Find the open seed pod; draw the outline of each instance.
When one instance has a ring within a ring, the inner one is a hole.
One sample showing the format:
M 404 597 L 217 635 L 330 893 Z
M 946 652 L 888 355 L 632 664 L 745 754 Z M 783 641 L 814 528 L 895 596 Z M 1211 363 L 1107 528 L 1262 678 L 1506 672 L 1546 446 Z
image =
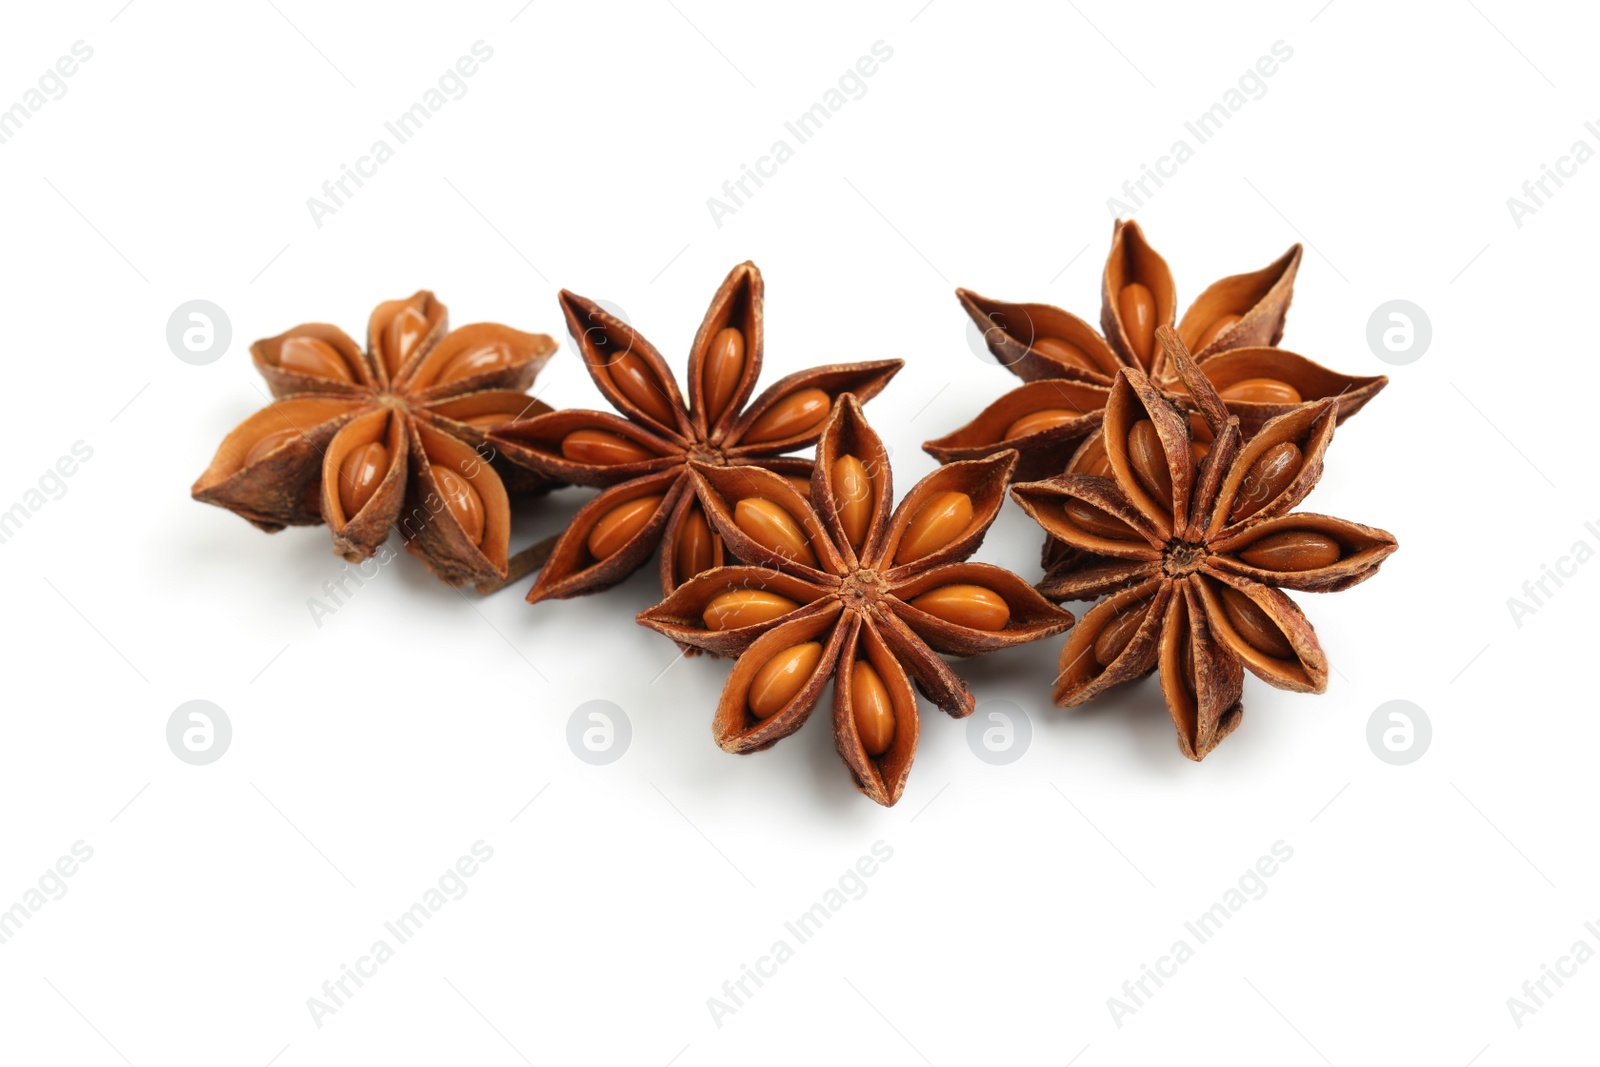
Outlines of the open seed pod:
M 1211 446 L 1196 460 L 1191 419 L 1136 369 L 1124 370 L 1112 389 L 1103 426 L 1109 477 L 1075 472 L 1012 487 L 1011 494 L 1052 540 L 1077 553 L 1071 568 L 1049 573 L 1039 590 L 1054 600 L 1102 597 L 1075 628 L 1064 647 L 1053 699 L 1061 706 L 1075 705 L 1155 669 L 1185 756 L 1200 760 L 1240 723 L 1243 670 L 1247 669 L 1278 689 L 1320 693 L 1327 685 L 1328 665 L 1313 628 L 1297 605 L 1278 590 L 1335 591 L 1370 578 L 1397 544 L 1385 531 L 1323 516 L 1291 511 L 1315 486 L 1336 423 L 1336 406 L 1329 400 L 1296 408 L 1267 422 L 1249 443 L 1174 330 L 1164 325 L 1157 330 L 1158 346 L 1190 390 Z
M 707 517 L 730 553 L 747 564 L 710 569 L 686 581 L 638 621 L 684 645 L 737 659 L 713 720 L 719 746 L 740 754 L 769 746 L 803 725 L 830 679 L 834 683 L 835 742 L 859 789 L 885 806 L 900 799 L 914 753 L 919 729 L 914 688 L 954 717 L 971 714 L 974 698 L 943 657 L 979 655 L 1061 632 L 1071 625 L 1073 616 L 1053 606 L 1021 578 L 1001 568 L 967 561 L 1002 506 L 1013 453 L 942 467 L 920 482 L 893 508 L 892 474 L 882 442 L 866 422 L 856 397 L 841 395 L 822 434 L 808 495 L 766 468 L 693 463 L 691 469 Z
M 425 290 L 408 298 L 381 303 L 370 316 L 366 350 L 335 326 L 308 323 L 251 345 L 252 358 L 277 399 L 230 433 L 192 489 L 193 498 L 230 509 L 270 533 L 288 525 L 329 524 L 337 553 L 352 561 L 370 558 L 397 526 L 410 550 L 441 578 L 453 584 L 500 581 L 508 576 L 509 509 L 506 480 L 483 436 L 488 427 L 551 410 L 524 393 L 557 346 L 551 338 L 484 322 L 449 331 L 446 307 Z M 560 483 L 554 477 L 518 473 L 509 488 L 540 493 Z
M 1095 444 L 1112 380 L 1122 367 L 1140 368 L 1163 391 L 1184 403 L 1189 400 L 1185 385 L 1155 338 L 1156 327 L 1173 325 L 1178 307 L 1175 285 L 1167 263 L 1146 240 L 1137 222 L 1117 221 L 1102 278 L 1102 336 L 1083 320 L 1049 304 L 1007 304 L 958 288 L 957 296 L 998 361 L 1027 382 L 989 405 L 971 423 L 922 446 L 942 462 L 971 459 L 1009 448 L 1020 452 L 1015 480 L 1032 480 L 1063 472 L 1104 474 L 1102 449 Z M 1259 271 L 1226 277 L 1208 286 L 1184 313 L 1176 330 L 1249 438 L 1268 420 L 1301 403 L 1336 398 L 1341 419 L 1355 413 L 1388 383 L 1384 376 L 1352 377 L 1322 367 L 1303 356 L 1278 349 L 1302 252 L 1299 244 Z
M 703 570 L 735 561 L 706 515 L 706 504 L 688 502 L 690 462 L 733 468 L 756 467 L 796 479 L 809 479 L 811 461 L 782 455 L 815 445 L 834 399 L 849 391 L 864 400 L 876 395 L 903 365 L 898 359 L 827 365 L 788 375 L 751 400 L 760 374 L 764 350 L 763 280 L 754 263 L 735 266 L 714 295 L 689 352 L 687 402 L 663 357 L 642 335 L 592 301 L 564 290 L 559 297 L 574 341 L 594 383 L 619 414 L 594 411 L 560 411 L 499 426 L 490 435 L 491 444 L 513 463 L 548 476 L 605 490 L 579 516 L 600 517 L 627 503 L 637 481 L 651 477 L 665 514 L 636 527 L 627 551 L 596 560 L 581 542 L 590 535 L 578 521 L 564 533 L 527 597 L 530 602 L 579 596 L 610 588 L 642 565 L 659 544 L 662 550 L 660 573 L 664 597 Z

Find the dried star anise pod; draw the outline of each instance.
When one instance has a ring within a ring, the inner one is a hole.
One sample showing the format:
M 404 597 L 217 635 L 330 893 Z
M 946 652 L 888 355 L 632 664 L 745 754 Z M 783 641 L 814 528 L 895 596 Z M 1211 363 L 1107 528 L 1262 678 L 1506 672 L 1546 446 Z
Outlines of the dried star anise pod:
M 898 359 L 819 366 L 783 377 L 747 405 L 761 371 L 763 352 L 763 280 L 753 262 L 735 266 L 714 296 L 689 351 L 687 406 L 664 359 L 644 337 L 591 301 L 563 290 L 559 297 L 573 338 L 595 384 L 622 416 L 597 411 L 563 410 L 499 427 L 490 440 L 512 462 L 573 484 L 602 487 L 605 491 L 581 509 L 561 536 L 527 597 L 529 602 L 572 597 L 608 589 L 638 569 L 661 544 L 660 579 L 664 596 L 693 576 L 728 561 L 725 547 L 708 522 L 689 475 L 689 463 L 762 467 L 805 484 L 811 473 L 810 459 L 778 457 L 815 444 L 836 396 L 849 391 L 865 399 L 877 394 L 904 364 Z
M 1106 407 L 1103 433 L 1111 476 L 1074 473 L 1012 487 L 1013 496 L 1053 537 L 1094 558 L 1092 563 L 1041 583 L 1040 591 L 1054 601 L 1102 597 L 1071 633 L 1062 651 L 1054 698 L 1059 706 L 1077 706 L 1111 687 L 1159 668 L 1160 682 L 1184 755 L 1199 761 L 1240 723 L 1243 669 L 1280 689 L 1320 693 L 1326 688 L 1328 664 L 1312 626 L 1281 589 L 1323 593 L 1345 589 L 1372 576 L 1397 546 L 1392 534 L 1341 519 L 1292 511 L 1317 484 L 1338 414 L 1332 397 L 1303 405 L 1269 420 L 1249 442 L 1177 335 L 1165 325 L 1156 331 L 1171 366 L 1182 376 L 1214 437 L 1208 449 L 1196 447 L 1186 414 L 1134 367 L 1120 371 Z
M 1178 298 L 1168 263 L 1147 243 L 1137 222 L 1118 220 L 1102 280 L 1102 335 L 1081 318 L 1052 305 L 1002 303 L 959 288 L 957 296 L 998 361 L 1027 382 L 994 401 L 966 426 L 922 446 L 942 462 L 973 458 L 1011 447 L 1020 453 L 1017 480 L 1042 478 L 1069 469 L 1105 474 L 1103 449 L 1094 440 L 1115 375 L 1125 366 L 1142 370 L 1160 389 L 1183 400 L 1183 382 L 1154 341 L 1156 327 L 1174 323 Z M 1333 372 L 1300 355 L 1278 347 L 1302 251 L 1297 243 L 1275 262 L 1258 271 L 1224 278 L 1207 287 L 1184 314 L 1176 330 L 1248 437 L 1269 419 L 1305 402 L 1336 396 L 1341 420 L 1352 415 L 1386 385 L 1387 377 L 1352 377 Z M 1196 417 L 1195 430 L 1204 434 L 1204 421 Z
M 551 409 L 524 393 L 557 346 L 550 337 L 481 322 L 448 332 L 446 307 L 426 290 L 406 299 L 383 302 L 371 313 L 365 350 L 335 325 L 307 323 L 251 345 L 252 358 L 276 399 L 230 432 L 192 489 L 194 499 L 228 508 L 269 533 L 290 525 L 329 524 L 337 553 L 352 562 L 370 558 L 397 525 L 409 549 L 443 580 L 456 584 L 506 578 L 510 529 L 507 480 L 518 490 L 543 490 L 559 483 L 505 467 L 505 477 L 480 449 L 490 426 Z
M 893 805 L 901 796 L 915 751 L 920 724 L 912 685 L 954 718 L 971 714 L 975 699 L 941 655 L 972 656 L 1030 641 L 1068 629 L 1073 616 L 1047 602 L 1024 579 L 998 566 L 964 561 L 976 550 L 1004 500 L 1014 453 L 943 466 L 916 484 L 895 509 L 888 454 L 852 395 L 840 399 L 819 443 L 808 495 L 784 478 L 751 466 L 692 465 L 709 517 L 734 554 L 750 565 L 719 567 L 691 579 L 638 621 L 686 645 L 737 658 L 713 720 L 716 742 L 728 752 L 747 753 L 768 747 L 803 726 L 829 680 L 834 679 L 834 734 L 837 748 L 862 792 L 882 805 Z

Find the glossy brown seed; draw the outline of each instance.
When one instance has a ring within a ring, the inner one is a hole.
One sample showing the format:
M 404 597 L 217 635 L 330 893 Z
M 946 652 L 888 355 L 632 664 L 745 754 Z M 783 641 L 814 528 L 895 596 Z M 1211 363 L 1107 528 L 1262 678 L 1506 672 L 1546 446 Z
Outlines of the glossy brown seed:
M 611 379 L 619 391 L 635 405 L 664 426 L 674 431 L 678 429 L 674 408 L 666 390 L 648 364 L 638 353 L 627 351 L 613 358 L 608 367 Z
M 386 445 L 379 440 L 351 449 L 340 465 L 338 489 L 341 506 L 347 521 L 363 508 L 376 492 L 390 466 L 390 454 Z
M 1086 353 L 1080 347 L 1061 339 L 1047 336 L 1034 339 L 1031 348 L 1063 364 L 1086 371 L 1104 374 L 1104 370 Z
M 877 671 L 866 660 L 858 660 L 852 665 L 851 680 L 851 701 L 856 731 L 863 747 L 869 756 L 879 756 L 890 748 L 894 737 L 896 724 L 893 706 L 889 693 Z
M 1220 316 L 1216 319 L 1199 335 L 1193 348 L 1194 353 L 1201 352 L 1226 331 L 1242 319 L 1242 315 L 1229 313 Z
M 1009 440 L 1026 435 L 1037 433 L 1065 424 L 1081 417 L 1082 413 L 1068 409 L 1050 408 L 1033 412 L 1023 416 L 1012 422 L 1004 432 L 1002 440 Z
M 789 598 L 763 590 L 746 590 L 740 589 L 721 594 L 712 600 L 703 611 L 702 618 L 707 629 L 718 631 L 763 624 L 774 620 L 798 608 L 799 603 Z
M 1067 520 L 1087 533 L 1114 540 L 1134 540 L 1141 537 L 1134 528 L 1122 520 L 1087 502 L 1074 498 L 1068 498 L 1062 505 Z
M 1220 390 L 1219 395 L 1223 401 L 1274 403 L 1279 404 L 1299 404 L 1302 399 L 1300 392 L 1292 385 L 1277 379 L 1258 377 L 1241 380 Z
M 1096 660 L 1102 667 L 1109 666 L 1127 647 L 1147 615 L 1150 602 L 1147 598 L 1129 606 L 1120 612 L 1101 629 L 1094 642 L 1093 649 Z
M 241 468 L 251 466 L 282 446 L 302 435 L 297 428 L 292 427 L 269 432 L 258 439 L 245 455 Z
M 790 513 L 774 501 L 759 497 L 748 497 L 737 501 L 734 511 L 734 523 L 757 543 L 771 551 L 813 568 L 818 565 L 817 557 L 799 524 Z
M 756 718 L 765 719 L 782 709 L 802 690 L 821 658 L 823 646 L 816 642 L 807 642 L 779 651 L 756 672 L 747 695 L 747 703 L 750 711 Z
M 715 558 L 715 538 L 705 515 L 698 506 L 692 506 L 683 526 L 679 532 L 675 554 L 675 567 L 677 580 L 680 584 L 713 566 Z
M 1255 514 L 1279 495 L 1293 480 L 1300 469 L 1302 458 L 1301 450 L 1292 442 L 1283 442 L 1268 449 L 1254 462 L 1242 482 L 1230 508 L 1229 521 L 1236 522 Z
M 504 412 L 496 412 L 473 416 L 460 420 L 477 429 L 486 432 L 496 427 L 516 420 L 518 416 L 514 413 Z
M 810 387 L 790 394 L 757 418 L 744 435 L 741 443 L 748 444 L 767 443 L 800 435 L 820 425 L 827 417 L 832 401 L 827 393 L 818 388 Z
M 1154 297 L 1150 290 L 1142 284 L 1135 282 L 1124 286 L 1118 296 L 1118 307 L 1122 324 L 1136 356 L 1148 367 L 1153 349 L 1156 322 L 1156 309 Z
M 283 342 L 279 350 L 278 365 L 282 370 L 318 377 L 349 382 L 354 380 L 348 364 L 333 345 L 318 338 L 308 337 L 290 337 Z
M 904 564 L 921 558 L 946 546 L 966 532 L 972 521 L 974 510 L 972 498 L 968 494 L 955 491 L 945 491 L 934 495 L 920 507 L 907 526 L 896 550 L 894 560 L 895 564 Z
M 1103 434 L 1097 433 L 1073 462 L 1070 473 L 1082 473 L 1108 477 L 1112 475 L 1112 469 L 1105 448 Z
M 1342 552 L 1339 542 L 1324 533 L 1308 530 L 1287 530 L 1261 539 L 1253 543 L 1239 553 L 1239 558 L 1249 565 L 1267 570 L 1286 572 L 1299 572 L 1328 566 L 1340 560 Z
M 1135 423 L 1128 432 L 1127 447 L 1129 460 L 1138 481 L 1158 502 L 1170 508 L 1173 503 L 1173 485 L 1165 453 L 1156 428 L 1151 420 L 1143 419 Z
M 831 471 L 833 492 L 838 508 L 839 521 L 852 548 L 861 550 L 873 513 L 873 484 L 864 465 L 855 456 L 843 455 L 835 460 Z
M 510 346 L 503 341 L 494 341 L 464 350 L 450 359 L 440 371 L 435 381 L 436 385 L 459 380 L 501 369 L 513 362 L 515 356 Z
M 1009 605 L 1000 595 L 985 587 L 971 584 L 953 584 L 933 589 L 910 600 L 911 606 L 947 622 L 984 631 L 998 631 L 1005 628 L 1010 618 Z
M 590 553 L 596 560 L 603 560 L 612 555 L 646 526 L 664 498 L 662 495 L 650 495 L 629 500 L 617 505 L 603 515 L 591 530 L 587 539 L 587 546 Z
M 482 499 L 469 480 L 448 467 L 441 465 L 432 465 L 430 469 L 449 512 L 473 544 L 481 544 L 487 519 Z
M 381 356 L 391 375 L 397 373 L 406 360 L 412 355 L 416 347 L 427 333 L 428 327 L 426 316 L 415 306 L 406 305 L 386 324 L 380 336 Z
M 1293 659 L 1295 655 L 1292 647 L 1283 633 L 1254 601 L 1233 587 L 1224 585 L 1220 587 L 1223 604 L 1229 621 L 1241 639 L 1259 651 L 1278 659 Z
M 567 434 L 560 443 L 563 457 L 574 462 L 606 466 L 640 462 L 651 458 L 652 454 L 648 449 L 622 436 L 605 431 L 590 429 L 580 429 Z
M 714 423 L 724 413 L 742 378 L 746 363 L 746 348 L 744 334 L 736 328 L 726 326 L 715 335 L 707 351 L 702 367 L 702 388 L 708 424 Z

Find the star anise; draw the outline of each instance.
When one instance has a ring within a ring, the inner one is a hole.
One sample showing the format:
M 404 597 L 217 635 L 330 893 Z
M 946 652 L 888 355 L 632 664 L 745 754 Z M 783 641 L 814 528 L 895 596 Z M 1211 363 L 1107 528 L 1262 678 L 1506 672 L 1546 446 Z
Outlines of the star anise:
M 1000 362 L 1027 383 L 995 400 L 967 425 L 922 447 L 941 461 L 973 458 L 1011 447 L 1021 453 L 1016 479 L 1036 479 L 1072 469 L 1105 474 L 1104 451 L 1094 440 L 1114 377 L 1124 367 L 1140 368 L 1162 390 L 1183 400 L 1184 384 L 1153 340 L 1157 326 L 1173 324 L 1178 300 L 1168 263 L 1147 243 L 1137 222 L 1118 220 L 1102 279 L 1102 334 L 1076 315 L 1047 304 L 1005 304 L 959 288 L 957 298 L 984 335 L 986 345 Z M 1386 376 L 1353 377 L 1330 371 L 1303 356 L 1278 348 L 1302 251 L 1297 243 L 1275 262 L 1258 271 L 1224 278 L 1207 287 L 1184 314 L 1176 330 L 1249 438 L 1263 423 L 1301 403 L 1336 396 L 1341 420 L 1354 414 L 1388 382 Z M 1195 430 L 1205 436 L 1205 422 L 1195 417 Z
M 1054 698 L 1059 706 L 1079 705 L 1109 688 L 1156 670 L 1184 755 L 1199 761 L 1240 723 L 1243 669 L 1280 689 L 1321 693 L 1327 685 L 1327 661 L 1312 626 L 1282 588 L 1320 593 L 1344 589 L 1370 578 L 1397 546 L 1392 534 L 1345 520 L 1293 511 L 1318 482 L 1337 417 L 1336 400 L 1324 398 L 1271 418 L 1249 442 L 1175 332 L 1164 326 L 1156 332 L 1170 366 L 1182 377 L 1214 437 L 1208 450 L 1196 447 L 1186 414 L 1134 367 L 1120 370 L 1106 407 L 1103 432 L 1110 477 L 1074 472 L 1012 487 L 1013 496 L 1051 536 L 1092 557 L 1094 562 L 1040 584 L 1040 591 L 1052 600 L 1102 598 L 1071 633 L 1062 651 Z
M 557 346 L 549 336 L 524 333 L 499 324 L 476 323 L 448 332 L 446 307 L 426 290 L 409 298 L 381 303 L 370 315 L 366 350 L 334 325 L 304 324 L 251 345 L 252 358 L 276 399 L 230 432 L 191 491 L 195 499 L 230 509 L 269 533 L 290 525 L 329 524 L 337 553 L 352 562 L 370 558 L 397 525 L 411 550 L 439 577 L 453 584 L 506 578 L 510 527 L 507 478 L 520 490 L 543 490 L 560 483 L 506 467 L 504 479 L 484 444 L 488 427 L 551 408 L 524 393 Z
M 497 428 L 491 441 L 511 461 L 567 482 L 606 489 L 581 509 L 560 537 L 527 597 L 529 602 L 578 596 L 610 588 L 638 569 L 661 544 L 660 579 L 664 596 L 690 577 L 728 561 L 724 545 L 708 523 L 689 476 L 689 463 L 761 467 L 804 483 L 811 471 L 810 459 L 777 457 L 815 444 L 836 395 L 849 391 L 865 399 L 877 394 L 904 363 L 892 360 L 826 365 L 794 373 L 773 384 L 747 405 L 761 371 L 763 352 L 763 280 L 753 262 L 735 266 L 715 294 L 689 351 L 687 406 L 665 361 L 644 337 L 592 301 L 563 290 L 559 297 L 569 328 L 594 383 L 620 414 L 566 409 Z
M 691 579 L 638 620 L 682 644 L 737 658 L 713 719 L 716 741 L 728 752 L 747 753 L 768 747 L 803 726 L 829 680 L 834 679 L 834 740 L 859 789 L 880 804 L 893 805 L 901 796 L 916 748 L 920 724 L 912 681 L 928 699 L 956 718 L 972 713 L 973 695 L 941 656 L 972 656 L 1030 641 L 1068 629 L 1073 616 L 1053 606 L 1016 574 L 989 564 L 968 562 L 1003 503 L 1014 452 L 941 467 L 915 485 L 892 513 L 893 489 L 887 453 L 852 395 L 841 395 L 818 446 L 808 495 L 784 478 L 752 466 L 691 466 L 711 521 L 734 555 L 750 564 L 716 568 Z

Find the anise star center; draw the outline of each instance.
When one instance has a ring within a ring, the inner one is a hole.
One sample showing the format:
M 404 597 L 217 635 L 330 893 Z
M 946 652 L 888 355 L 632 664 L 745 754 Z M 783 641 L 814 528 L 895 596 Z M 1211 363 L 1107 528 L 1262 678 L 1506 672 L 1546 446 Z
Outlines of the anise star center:
M 843 578 L 839 595 L 847 608 L 865 612 L 878 602 L 885 593 L 887 587 L 875 570 L 862 568 L 854 571 Z
M 726 466 L 728 462 L 726 457 L 721 450 L 703 442 L 697 442 L 688 447 L 685 453 L 688 460 L 711 466 Z
M 1163 573 L 1169 577 L 1178 578 L 1197 572 L 1211 553 L 1205 544 L 1173 540 L 1165 548 L 1162 563 Z

